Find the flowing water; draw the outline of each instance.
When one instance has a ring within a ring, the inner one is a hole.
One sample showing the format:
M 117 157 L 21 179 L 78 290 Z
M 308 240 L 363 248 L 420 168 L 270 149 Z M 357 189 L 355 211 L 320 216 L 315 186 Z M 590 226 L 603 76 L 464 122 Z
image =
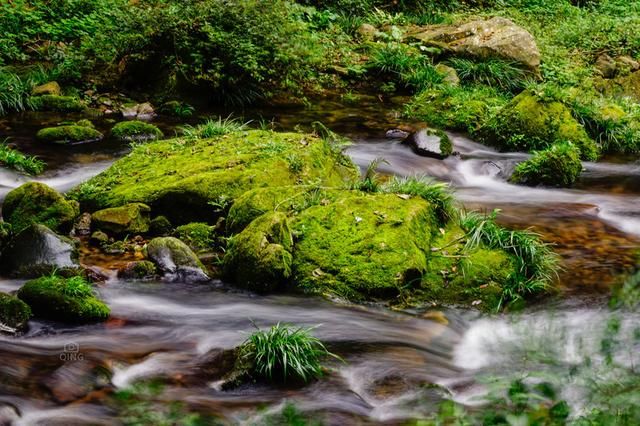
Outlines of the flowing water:
M 97 289 L 112 310 L 112 317 L 105 325 L 73 326 L 33 320 L 27 333 L 17 338 L 0 334 L 0 424 L 119 424 L 117 407 L 108 396 L 145 379 L 160 379 L 165 385 L 153 398 L 156 404 L 183 403 L 189 410 L 215 415 L 228 424 L 258 424 L 290 401 L 301 411 L 328 424 L 367 423 L 393 424 L 432 413 L 443 398 L 450 397 L 469 406 L 478 405 L 488 388 L 482 377 L 510 377 L 520 374 L 551 374 L 565 382 L 562 394 L 578 411 L 589 406 L 589 384 L 604 364 L 600 345 L 612 320 L 620 323 L 615 360 L 631 370 L 640 361 L 639 340 L 634 338 L 640 314 L 608 310 L 606 296 L 621 275 L 636 266 L 636 252 L 640 246 L 640 162 L 633 159 L 608 159 L 596 164 L 585 163 L 586 171 L 574 189 L 529 188 L 511 185 L 505 180 L 516 163 L 526 158 L 526 154 L 499 152 L 452 133 L 456 155 L 442 161 L 416 156 L 407 146 L 384 137 L 386 129 L 405 124 L 394 106 L 374 101 L 353 107 L 326 100 L 310 108 L 242 111 L 245 117 L 271 120 L 278 129 L 306 128 L 315 120 L 354 140 L 347 153 L 363 168 L 376 158 L 384 158 L 379 171 L 388 175 L 426 175 L 451 184 L 465 209 L 502 210 L 500 221 L 514 227 L 533 227 L 560 252 L 565 268 L 559 279 L 560 296 L 540 302 L 522 313 L 488 316 L 460 310 L 396 312 L 377 306 L 355 306 L 318 299 L 283 296 L 264 297 L 238 291 L 220 282 L 203 285 L 125 282 L 113 277 Z M 247 386 L 234 390 L 221 390 L 220 382 L 225 350 L 235 347 L 257 326 L 264 327 L 280 322 L 316 327 L 313 332 L 345 361 L 331 360 L 332 372 L 324 379 L 302 388 Z M 96 174 L 126 152 L 128 147 L 109 141 L 72 147 L 39 146 L 33 135 L 42 126 L 73 118 L 46 114 L 18 114 L 0 120 L 0 137 L 9 136 L 23 152 L 40 155 L 49 164 L 48 171 L 37 179 L 63 192 Z M 28 178 L 0 168 L 0 198 Z M 21 280 L 0 279 L 0 291 L 15 291 L 23 284 Z M 165 134 L 172 134 L 177 122 L 163 119 L 158 121 Z M 98 120 L 97 128 L 108 129 L 110 122 Z M 568 370 L 582 373 L 567 377 Z M 84 261 L 95 259 L 85 252 Z

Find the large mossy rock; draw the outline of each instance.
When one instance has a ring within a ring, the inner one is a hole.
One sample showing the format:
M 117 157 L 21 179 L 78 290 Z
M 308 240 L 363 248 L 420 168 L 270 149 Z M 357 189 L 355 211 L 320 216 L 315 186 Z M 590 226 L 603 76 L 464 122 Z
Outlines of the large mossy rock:
M 5 293 L 0 292 L 0 324 L 18 331 L 25 329 L 31 316 L 31 310 L 27 304 L 15 297 Z
M 146 249 L 148 258 L 155 263 L 160 271 L 168 278 L 172 280 L 191 282 L 207 281 L 209 278 L 205 272 L 205 268 L 196 255 L 185 243 L 174 237 L 159 237 L 151 240 L 147 245 Z
M 2 270 L 16 276 L 32 277 L 52 270 L 77 267 L 78 254 L 75 245 L 72 240 L 58 235 L 44 225 L 34 224 L 15 235 L 2 253 L 1 266 Z
M 573 184 L 578 178 L 582 170 L 582 164 L 580 160 L 580 153 L 576 146 L 569 143 L 559 143 L 546 150 L 535 152 L 532 158 L 518 165 L 511 177 L 512 182 L 528 185 L 569 186 Z
M 31 92 L 32 96 L 36 96 L 49 95 L 60 96 L 62 92 L 59 84 L 54 81 L 50 81 L 52 82 L 45 83 L 37 86 L 33 88 Z
M 293 238 L 286 214 L 282 213 L 269 213 L 261 216 L 255 220 L 239 234 L 230 241 L 224 260 L 225 274 L 235 282 L 246 288 L 259 292 L 267 292 L 284 288 L 292 272 L 292 260 Z
M 99 230 L 119 235 L 124 234 L 136 234 L 145 233 L 149 230 L 150 222 L 150 209 L 147 205 L 139 203 L 131 203 L 121 207 L 117 207 L 100 210 L 92 214 L 91 219 L 92 227 Z
M 596 86 L 601 92 L 607 96 L 610 96 L 622 98 L 629 98 L 636 102 L 640 102 L 640 71 L 635 71 L 635 72 L 609 80 L 596 81 Z
M 89 126 L 73 124 L 75 125 L 66 125 L 41 129 L 36 135 L 37 139 L 44 142 L 67 145 L 96 142 L 102 140 L 104 135 L 94 128 Z
M 175 225 L 193 222 L 213 222 L 225 207 L 243 193 L 256 187 L 293 185 L 308 182 L 318 182 L 325 185 L 338 186 L 344 183 L 344 177 L 356 175 L 357 171 L 351 162 L 327 142 L 310 135 L 254 130 L 234 133 L 211 139 L 181 139 L 153 142 L 135 149 L 130 155 L 118 161 L 110 168 L 73 191 L 74 196 L 89 210 L 119 206 L 133 202 L 141 202 L 150 206 L 156 214 L 165 215 Z
M 111 136 L 120 141 L 133 142 L 140 142 L 160 139 L 164 136 L 159 128 L 152 124 L 136 120 L 126 121 L 116 124 L 111 131 Z
M 58 231 L 67 232 L 71 229 L 74 220 L 79 214 L 78 202 L 71 200 L 67 200 L 58 192 L 44 184 L 36 182 L 29 182 L 9 192 L 6 197 L 2 206 L 2 214 L 5 221 L 11 225 L 15 234 L 33 223 L 39 223 Z
M 456 55 L 483 59 L 492 58 L 498 58 L 514 62 L 532 71 L 537 72 L 540 65 L 541 56 L 534 37 L 528 31 L 505 18 L 499 17 L 494 17 L 489 19 L 478 19 L 459 25 L 436 25 L 412 28 L 408 33 L 409 38 L 421 41 L 424 45 L 438 47 Z
M 540 150 L 545 149 L 557 142 L 570 142 L 577 146 L 581 153 L 581 158 L 592 161 L 597 159 L 599 152 L 598 146 L 588 135 L 583 127 L 572 115 L 570 109 L 560 102 L 542 99 L 529 91 L 525 91 L 517 96 L 483 127 L 480 132 L 485 142 L 495 145 L 502 149 L 509 151 L 522 150 L 520 151 Z
M 65 322 L 80 323 L 87 323 L 104 321 L 109 317 L 110 309 L 96 297 L 90 284 L 80 277 L 64 278 L 56 276 L 46 276 L 28 282 L 18 291 L 17 296 L 30 307 L 36 317 Z
M 29 100 L 32 108 L 37 111 L 65 112 L 83 112 L 87 107 L 78 99 L 70 96 L 61 96 L 53 94 L 46 94 L 39 96 L 32 96 Z

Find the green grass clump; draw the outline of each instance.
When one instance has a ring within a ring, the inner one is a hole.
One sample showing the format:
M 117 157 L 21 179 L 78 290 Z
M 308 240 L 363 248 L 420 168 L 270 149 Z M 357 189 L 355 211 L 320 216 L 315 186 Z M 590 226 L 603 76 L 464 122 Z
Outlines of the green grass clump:
M 510 180 L 513 182 L 529 185 L 566 186 L 572 185 L 578 178 L 582 170 L 582 164 L 580 160 L 580 152 L 578 148 L 569 142 L 563 142 L 554 145 L 546 150 L 534 152 L 533 157 L 526 161 L 518 164 Z
M 4 68 L 0 68 L 0 116 L 1 116 L 13 111 L 22 111 L 26 109 L 28 105 L 26 98 L 31 89 L 30 83 L 18 75 Z
M 135 142 L 160 139 L 164 136 L 163 135 L 159 128 L 152 124 L 140 121 L 135 120 L 131 121 L 124 121 L 117 124 L 111 129 L 111 135 L 115 138 L 122 141 Z
M 495 221 L 498 211 L 494 211 L 491 215 L 487 216 L 472 212 L 463 215 L 459 223 L 466 234 L 465 250 L 472 250 L 481 246 L 494 249 L 502 249 L 514 256 L 517 262 L 517 271 L 503 287 L 502 302 L 516 301 L 527 295 L 541 292 L 549 288 L 557 274 L 559 267 L 559 260 L 548 244 L 542 242 L 539 235 L 529 230 L 508 230 L 498 225 Z
M 195 126 L 186 125 L 182 129 L 182 134 L 188 138 L 203 139 L 221 136 L 228 134 L 242 131 L 247 129 L 248 123 L 242 123 L 239 119 L 229 116 L 225 118 L 219 117 L 216 119 L 208 119 L 205 123 Z
M 46 163 L 34 156 L 26 155 L 8 146 L 6 143 L 0 143 L 0 165 L 31 175 L 36 175 L 42 173 L 46 167 Z
M 319 339 L 311 335 L 312 328 L 295 328 L 289 325 L 279 323 L 266 330 L 259 330 L 250 335 L 248 339 L 242 344 L 241 356 L 252 365 L 252 374 L 259 378 L 271 381 L 298 381 L 307 382 L 323 376 L 322 359 L 328 356 L 337 357 L 328 351 Z
M 383 186 L 383 191 L 398 194 L 404 194 L 421 197 L 434 206 L 437 218 L 442 226 L 458 216 L 458 211 L 454 205 L 455 200 L 448 185 L 444 183 L 436 183 L 426 177 L 416 176 L 403 178 L 395 176 Z
M 456 70 L 461 81 L 465 83 L 480 84 L 510 92 L 514 92 L 523 88 L 527 80 L 531 78 L 528 72 L 519 67 L 517 63 L 510 62 L 498 59 L 489 59 L 476 61 L 464 58 L 453 58 L 448 61 L 450 66 Z
M 107 305 L 97 299 L 91 286 L 84 278 L 78 276 L 66 279 L 56 275 L 50 275 L 27 282 L 18 292 L 17 296 L 31 308 L 35 316 L 59 321 L 79 323 L 104 321 L 108 318 L 110 311 Z

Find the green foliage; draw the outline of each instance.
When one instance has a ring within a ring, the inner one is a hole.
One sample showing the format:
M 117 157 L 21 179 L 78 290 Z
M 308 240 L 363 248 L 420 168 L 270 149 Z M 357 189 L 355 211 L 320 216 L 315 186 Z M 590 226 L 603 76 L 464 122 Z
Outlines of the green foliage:
M 177 101 L 169 101 L 162 105 L 160 111 L 166 114 L 181 118 L 188 118 L 192 116 L 195 111 L 195 108 L 189 104 Z
M 21 329 L 25 327 L 32 314 L 31 310 L 28 305 L 15 297 L 5 293 L 0 292 L 0 330 L 2 330 L 3 326 L 15 329 Z
M 552 283 L 559 268 L 559 261 L 557 256 L 551 249 L 549 245 L 542 242 L 538 234 L 528 230 L 511 231 L 501 227 L 495 221 L 498 211 L 494 211 L 489 217 L 473 212 L 465 213 L 460 220 L 461 226 L 466 232 L 466 247 L 468 251 L 481 246 L 504 250 L 514 256 L 518 265 L 517 271 L 503 288 L 503 302 L 519 300 L 528 294 L 535 294 L 547 289 Z
M 517 165 L 513 175 L 511 177 L 511 181 L 529 185 L 568 186 L 573 184 L 577 179 L 582 171 L 582 164 L 580 160 L 580 152 L 577 147 L 569 142 L 565 142 L 556 144 L 546 150 L 534 152 L 533 157 L 530 159 Z
M 376 45 L 367 64 L 367 68 L 372 72 L 393 82 L 397 82 L 406 88 L 418 92 L 439 84 L 443 81 L 443 77 L 436 69 L 431 62 L 430 59 L 422 54 L 416 49 L 397 42 L 391 42 L 383 45 Z
M 395 176 L 388 182 L 384 185 L 383 190 L 390 193 L 404 194 L 421 197 L 430 203 L 435 209 L 436 215 L 441 225 L 445 225 L 450 221 L 458 217 L 459 214 L 454 205 L 454 198 L 448 185 L 444 183 L 436 183 L 427 177 L 421 176 L 406 177 L 404 178 Z
M 46 167 L 46 163 L 34 156 L 25 155 L 17 150 L 8 146 L 5 141 L 4 143 L 0 143 L 0 165 L 31 175 L 36 175 L 42 173 Z
M 464 58 L 453 58 L 448 61 L 450 66 L 456 70 L 462 82 L 476 84 L 482 84 L 510 92 L 514 92 L 522 89 L 525 85 L 526 80 L 530 78 L 529 73 L 518 66 L 518 64 L 498 59 L 489 59 L 476 61 Z
M 388 162 L 382 158 L 376 158 L 369 164 L 364 174 L 361 179 L 353 183 L 351 186 L 352 189 L 356 189 L 365 192 L 375 193 L 380 191 L 380 178 L 377 172 L 377 170 L 380 164 L 384 163 L 388 164 Z
M 321 363 L 322 359 L 328 356 L 338 357 L 328 351 L 319 339 L 311 335 L 312 328 L 294 328 L 288 325 L 279 323 L 266 330 L 259 330 L 250 335 L 248 339 L 244 342 L 241 351 L 241 356 L 253 365 L 253 373 L 256 377 L 272 381 L 297 381 L 308 382 L 323 375 L 323 369 Z
M 222 136 L 231 133 L 239 132 L 247 129 L 249 122 L 242 123 L 239 119 L 228 116 L 225 118 L 219 117 L 216 119 L 209 119 L 202 124 L 196 126 L 186 125 L 181 130 L 183 135 L 188 138 L 202 139 Z
M 640 305 L 640 270 L 625 280 L 623 284 L 618 288 L 614 290 L 610 305 L 613 307 L 624 307 L 632 309 L 639 305 Z
M 180 226 L 175 229 L 175 234 L 179 239 L 183 241 L 193 249 L 197 251 L 206 250 L 211 250 L 215 244 L 215 232 L 213 227 L 205 223 L 200 223 L 196 222 Z
M 161 139 L 163 135 L 159 128 L 152 124 L 135 120 L 130 121 L 124 121 L 116 124 L 111 130 L 111 135 L 115 138 L 122 141 L 143 141 Z

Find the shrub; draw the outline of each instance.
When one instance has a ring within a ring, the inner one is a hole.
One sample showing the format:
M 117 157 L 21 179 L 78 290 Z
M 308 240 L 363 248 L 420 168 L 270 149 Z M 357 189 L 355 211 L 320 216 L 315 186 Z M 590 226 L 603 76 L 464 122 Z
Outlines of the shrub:
M 34 156 L 29 156 L 22 153 L 17 150 L 10 147 L 5 142 L 0 144 L 0 164 L 9 168 L 14 169 L 27 174 L 36 175 L 42 173 L 46 167 L 46 163 Z
M 252 372 L 256 377 L 269 380 L 295 381 L 300 380 L 307 382 L 323 375 L 321 360 L 327 356 L 336 356 L 330 353 L 321 342 L 310 334 L 312 328 L 295 328 L 291 326 L 278 323 L 267 330 L 259 330 L 253 333 L 244 343 L 241 351 L 242 357 L 253 365 Z
M 517 166 L 514 173 L 510 179 L 514 182 L 529 185 L 568 186 L 574 183 L 577 179 L 582 171 L 582 164 L 580 160 L 580 152 L 578 148 L 569 142 L 562 142 L 554 145 L 546 150 L 534 152 L 533 157 Z

